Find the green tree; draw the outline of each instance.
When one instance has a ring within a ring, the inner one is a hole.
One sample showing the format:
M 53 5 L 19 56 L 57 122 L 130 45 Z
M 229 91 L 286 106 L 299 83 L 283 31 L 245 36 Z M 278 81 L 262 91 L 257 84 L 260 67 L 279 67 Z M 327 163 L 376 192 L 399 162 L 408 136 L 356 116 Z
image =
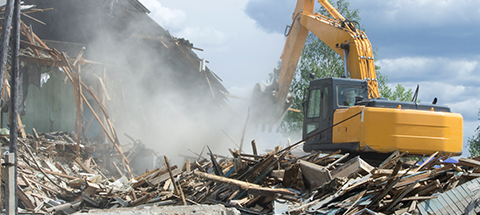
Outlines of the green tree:
M 327 45 L 314 35 L 310 33 L 307 38 L 297 69 L 296 73 L 292 81 L 291 89 L 294 99 L 291 107 L 296 109 L 303 110 L 302 103 L 304 98 L 305 92 L 311 79 L 311 74 L 315 74 L 315 78 L 336 77 L 341 77 L 344 73 L 344 62 L 340 55 L 339 55 Z M 377 79 L 379 83 L 379 91 L 381 96 L 396 101 L 407 101 L 411 99 L 413 94 L 412 90 L 407 90 L 400 84 L 396 86 L 394 90 L 388 87 L 388 77 L 378 72 L 380 66 L 375 66 L 377 73 Z M 280 131 L 285 134 L 292 134 L 302 130 L 303 124 L 303 113 L 299 113 L 288 111 L 280 124 Z M 330 2 L 346 19 L 360 22 L 360 18 L 358 10 L 350 10 L 349 3 L 345 0 L 331 0 Z M 325 8 L 321 7 L 317 12 L 326 16 L 331 17 Z M 376 50 L 374 47 L 374 56 Z
M 480 156 L 480 125 L 476 128 L 475 133 L 472 137 L 468 138 L 469 152 L 473 158 L 474 157 Z M 480 114 L 480 109 L 479 111 L 479 116 Z M 480 118 L 479 119 L 480 121 Z
M 377 77 L 379 81 L 379 92 L 381 97 L 386 98 L 393 101 L 411 101 L 413 96 L 413 92 L 412 89 L 410 89 L 406 90 L 401 83 L 396 85 L 394 90 L 393 90 L 389 87 L 388 86 L 389 81 L 388 77 L 378 72 L 377 73 Z M 416 102 L 420 102 L 419 100 Z

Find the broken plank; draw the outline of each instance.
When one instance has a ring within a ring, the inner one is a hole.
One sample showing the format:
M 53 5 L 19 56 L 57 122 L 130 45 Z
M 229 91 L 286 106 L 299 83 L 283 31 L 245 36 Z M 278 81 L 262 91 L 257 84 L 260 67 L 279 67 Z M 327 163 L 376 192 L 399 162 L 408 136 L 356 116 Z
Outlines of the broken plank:
M 18 197 L 23 203 L 27 209 L 32 210 L 36 207 L 33 204 L 31 197 L 26 194 L 25 193 L 21 188 L 22 187 L 17 186 L 17 193 Z
M 396 188 L 412 183 L 417 180 L 423 181 L 433 176 L 432 171 L 422 171 L 424 172 L 419 172 L 415 174 L 404 177 L 393 187 Z
M 265 196 L 274 197 L 279 194 L 287 195 L 291 195 L 294 196 L 295 194 L 285 189 L 280 191 L 279 192 L 279 188 L 274 189 L 270 188 L 258 187 L 250 187 L 248 190 L 248 194 L 250 195 L 254 195 Z M 292 194 L 288 194 L 284 192 L 287 191 L 291 193 Z
M 60 60 L 55 59 L 51 58 L 42 58 L 27 56 L 19 56 L 19 59 L 20 61 L 32 63 L 47 66 L 52 66 L 59 67 L 66 66 L 67 64 Z
M 331 169 L 333 167 L 335 167 L 333 166 L 349 156 L 349 153 L 346 153 L 346 154 L 339 158 L 325 167 L 328 169 Z
M 194 171 L 194 174 L 200 177 L 206 178 L 212 180 L 220 182 L 239 186 L 246 190 L 258 188 L 264 188 L 259 185 L 247 182 L 229 178 L 219 176 L 201 172 L 197 171 Z M 294 195 L 296 194 L 286 189 L 280 188 L 267 188 L 265 189 L 270 189 L 271 191 L 276 192 L 282 194 L 290 195 Z M 259 190 L 261 189 L 256 189 Z
M 160 168 L 156 168 L 156 169 L 149 171 L 135 178 L 136 182 L 137 181 L 143 178 L 148 176 L 157 171 L 161 169 Z
M 313 163 L 319 164 L 321 162 L 327 159 L 328 158 L 329 158 L 334 155 L 338 154 L 342 151 L 341 150 L 337 150 L 339 151 L 336 151 L 323 157 L 317 159 L 312 162 Z
M 394 171 L 390 169 L 375 169 L 373 170 L 372 171 L 372 175 L 375 177 L 379 177 L 392 175 L 392 174 Z M 407 170 L 401 170 L 397 172 L 399 173 L 397 174 L 405 175 L 403 174 L 410 175 L 415 174 L 411 172 L 407 172 Z
M 147 183 L 153 186 L 155 186 L 161 183 L 166 181 L 170 178 L 169 174 L 164 173 L 159 176 L 156 177 L 152 179 L 147 179 Z M 177 168 L 171 171 L 174 178 L 175 177 L 183 173 L 183 171 L 182 170 Z
M 387 207 L 386 211 L 390 211 L 391 210 L 396 206 L 398 202 L 402 200 L 402 198 L 406 196 L 415 186 L 419 181 L 420 180 L 417 180 L 413 183 L 401 193 L 393 198 L 394 201 Z
M 80 179 L 80 178 L 73 176 L 68 175 L 61 173 L 51 171 L 47 170 L 44 170 L 44 172 L 51 174 L 52 174 L 66 178 L 75 180 L 76 179 Z
M 74 161 L 78 164 L 80 165 L 80 167 L 88 173 L 91 174 L 95 174 L 95 172 L 89 168 L 77 157 Z
M 171 179 L 174 186 L 174 193 L 178 195 L 179 193 L 180 195 L 180 191 L 179 191 L 176 183 L 175 182 L 175 181 L 172 171 L 170 167 L 170 165 L 168 161 L 168 159 L 165 155 L 164 157 L 165 165 L 166 165 L 170 178 Z
M 426 165 L 434 159 L 434 157 L 439 153 L 438 151 L 434 153 L 427 159 L 417 168 L 412 170 L 412 172 L 416 172 L 420 170 Z
M 480 161 L 479 161 L 472 159 L 465 158 L 461 158 L 457 161 L 459 161 L 459 165 L 470 167 L 480 168 Z
M 51 52 L 52 50 L 48 48 L 45 48 L 41 46 L 36 45 L 26 41 L 22 40 L 20 40 L 20 45 L 23 46 L 39 50 L 47 52 Z

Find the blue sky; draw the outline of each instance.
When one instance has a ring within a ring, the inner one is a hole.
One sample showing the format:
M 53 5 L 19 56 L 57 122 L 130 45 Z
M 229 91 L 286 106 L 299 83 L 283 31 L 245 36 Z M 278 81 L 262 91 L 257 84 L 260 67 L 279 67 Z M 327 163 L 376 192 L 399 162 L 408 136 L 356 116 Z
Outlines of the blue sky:
M 480 107 L 480 46 L 478 42 L 480 35 L 480 1 L 464 0 L 350 0 L 350 8 L 359 10 L 362 24 L 373 46 L 378 48 L 377 59 L 382 73 L 389 76 L 391 86 L 401 83 L 408 88 L 414 88 L 418 83 L 420 87 L 419 98 L 424 102 L 432 101 L 434 97 L 438 97 L 439 104 L 451 106 L 453 112 L 460 112 L 464 118 L 464 140 L 472 136 L 478 124 L 478 111 Z M 205 50 L 197 51 L 197 55 L 209 61 L 208 67 L 221 77 L 224 85 L 234 94 L 248 97 L 255 83 L 263 81 L 276 65 L 284 45 L 285 38 L 283 34 L 286 25 L 291 24 L 291 18 L 296 2 L 291 0 L 250 0 L 222 1 L 218 0 L 200 1 L 140 0 L 151 12 L 150 16 L 174 36 L 187 39 L 196 46 Z

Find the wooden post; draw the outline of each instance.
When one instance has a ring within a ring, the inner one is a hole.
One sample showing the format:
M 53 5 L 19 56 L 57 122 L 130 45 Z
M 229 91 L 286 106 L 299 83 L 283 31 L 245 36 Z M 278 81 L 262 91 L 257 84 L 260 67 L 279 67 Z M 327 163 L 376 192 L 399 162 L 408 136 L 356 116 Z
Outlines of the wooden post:
M 181 188 L 178 187 L 177 184 L 174 179 L 173 174 L 170 167 L 168 160 L 168 159 L 165 155 L 164 157 L 166 166 L 170 176 L 170 178 L 174 187 L 174 193 L 177 195 L 181 196 L 182 202 L 183 202 L 185 206 L 186 204 L 185 196 L 183 195 L 183 191 L 180 191 Z
M 257 150 L 256 144 L 255 140 L 252 140 L 251 142 L 252 146 L 252 150 L 254 155 L 258 155 Z
M 77 140 L 77 157 L 80 153 L 80 143 L 82 135 L 83 123 L 83 111 L 82 96 L 83 98 L 82 92 L 82 88 L 80 84 L 81 80 L 81 75 L 80 66 L 77 71 L 76 75 L 74 79 L 74 89 L 76 108 L 76 120 Z
M 18 117 L 18 110 L 17 106 L 18 98 L 19 66 L 20 33 L 20 8 L 21 4 L 20 0 L 15 0 L 13 7 L 12 29 L 13 33 L 12 38 L 11 74 L 10 79 L 11 83 L 10 102 L 10 136 L 9 153 L 6 159 L 8 182 L 6 195 L 7 203 L 6 214 L 18 214 L 18 205 L 17 182 L 17 151 Z M 9 0 L 10 4 L 14 0 Z

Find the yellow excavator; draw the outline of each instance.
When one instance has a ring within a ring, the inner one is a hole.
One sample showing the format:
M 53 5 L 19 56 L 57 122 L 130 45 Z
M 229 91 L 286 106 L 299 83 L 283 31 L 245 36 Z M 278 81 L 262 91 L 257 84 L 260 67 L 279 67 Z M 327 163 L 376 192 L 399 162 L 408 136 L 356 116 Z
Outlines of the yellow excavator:
M 351 78 L 324 78 L 311 81 L 303 105 L 304 124 L 303 125 L 304 151 L 327 151 L 340 150 L 359 153 L 390 153 L 396 151 L 419 155 L 432 154 L 438 151 L 455 156 L 461 155 L 463 147 L 463 119 L 460 114 L 451 112 L 449 107 L 436 104 L 436 98 L 432 104 L 421 104 L 416 102 L 403 102 L 391 101 L 380 97 L 374 63 L 374 59 L 371 44 L 365 33 L 356 27 L 355 23 L 346 19 L 326 0 L 319 0 L 320 4 L 327 9 L 333 19 L 314 12 L 314 0 L 298 0 L 293 16 L 293 23 L 287 31 L 286 43 L 281 57 L 282 63 L 281 68 L 275 72 L 275 81 L 271 84 L 257 84 L 252 95 L 252 118 L 265 124 L 274 124 L 279 122 L 290 105 L 292 100 L 289 90 L 307 36 L 310 31 L 324 42 L 344 59 L 345 67 L 345 77 Z

